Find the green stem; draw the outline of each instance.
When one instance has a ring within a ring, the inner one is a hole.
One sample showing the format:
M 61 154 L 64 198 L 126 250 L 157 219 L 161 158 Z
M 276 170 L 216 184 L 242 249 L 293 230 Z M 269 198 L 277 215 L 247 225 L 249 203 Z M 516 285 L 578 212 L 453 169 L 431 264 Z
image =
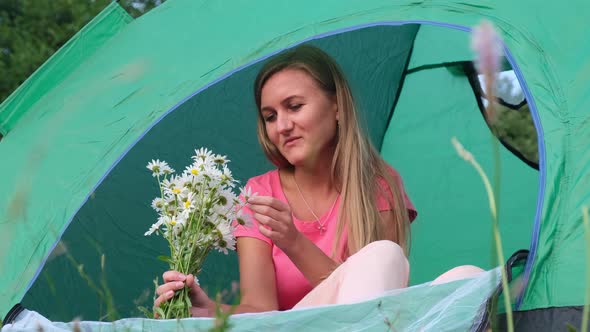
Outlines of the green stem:
M 501 268 L 501 278 L 503 290 L 503 297 L 506 310 L 508 332 L 514 332 L 512 309 L 510 297 L 510 291 L 507 279 L 506 271 L 503 266 L 505 261 L 502 246 L 501 236 L 498 225 L 498 220 L 495 195 L 488 177 L 480 165 L 470 153 L 470 157 L 465 157 L 460 150 L 456 147 L 460 155 L 474 167 L 483 181 L 488 197 L 489 206 L 492 216 L 492 223 L 495 243 L 497 258 L 498 256 L 498 262 Z M 460 149 L 466 152 L 461 145 Z

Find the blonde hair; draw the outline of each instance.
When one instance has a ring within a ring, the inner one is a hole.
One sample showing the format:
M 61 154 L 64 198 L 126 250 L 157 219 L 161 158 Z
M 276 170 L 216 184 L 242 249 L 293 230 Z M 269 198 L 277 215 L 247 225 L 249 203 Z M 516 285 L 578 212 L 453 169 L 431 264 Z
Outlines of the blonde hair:
M 385 235 L 376 203 L 378 195 L 386 197 L 392 209 L 393 221 L 394 241 L 408 253 L 409 243 L 409 221 L 408 214 L 401 191 L 388 166 L 378 153 L 359 126 L 354 100 L 348 84 L 342 72 L 334 60 L 320 49 L 307 45 L 301 45 L 280 54 L 268 61 L 258 74 L 253 88 L 258 109 L 257 133 L 259 141 L 267 157 L 279 168 L 293 168 L 269 139 L 261 111 L 261 92 L 264 85 L 272 75 L 286 69 L 300 69 L 310 75 L 327 95 L 336 97 L 339 114 L 339 126 L 336 145 L 331 167 L 331 179 L 341 193 L 341 200 L 338 217 L 338 226 L 333 251 L 333 255 L 339 245 L 342 232 L 347 226 L 348 236 L 348 255 L 352 255 L 371 242 L 383 239 Z M 384 189 L 379 180 L 384 180 L 387 185 Z M 334 257 L 341 260 L 345 257 Z

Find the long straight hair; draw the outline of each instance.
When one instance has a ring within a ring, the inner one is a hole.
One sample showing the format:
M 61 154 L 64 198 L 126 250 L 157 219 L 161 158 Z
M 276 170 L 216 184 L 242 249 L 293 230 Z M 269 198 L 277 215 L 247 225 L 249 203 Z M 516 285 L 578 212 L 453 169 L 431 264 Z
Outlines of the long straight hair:
M 393 225 L 387 226 L 393 228 L 393 240 L 408 253 L 409 243 L 409 219 L 401 189 L 391 173 L 388 166 L 378 153 L 360 127 L 358 121 L 355 103 L 347 81 L 339 67 L 331 57 L 318 48 L 307 45 L 301 45 L 277 55 L 268 61 L 258 74 L 253 88 L 258 111 L 257 132 L 259 141 L 268 159 L 279 168 L 294 168 L 269 139 L 261 111 L 261 96 L 262 88 L 271 76 L 285 69 L 296 69 L 304 71 L 314 79 L 323 92 L 332 97 L 336 97 L 339 114 L 339 123 L 334 154 L 331 165 L 331 179 L 341 194 L 336 237 L 332 250 L 333 258 L 341 260 L 346 257 L 335 257 L 336 251 L 340 244 L 341 235 L 346 227 L 348 234 L 347 252 L 343 255 L 352 255 L 371 242 L 383 239 L 385 235 L 380 213 L 376 205 L 378 194 L 387 199 L 393 215 Z M 380 185 L 383 180 L 387 186 Z

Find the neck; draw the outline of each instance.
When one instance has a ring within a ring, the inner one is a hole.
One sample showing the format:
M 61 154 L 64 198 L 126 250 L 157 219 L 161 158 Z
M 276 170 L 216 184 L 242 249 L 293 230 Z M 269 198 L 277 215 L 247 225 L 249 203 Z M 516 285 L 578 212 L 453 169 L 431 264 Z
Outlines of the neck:
M 309 164 L 296 166 L 294 169 L 293 174 L 296 180 L 297 184 L 307 192 L 315 192 L 329 196 L 331 196 L 336 189 L 335 185 L 332 181 L 331 170 L 331 166 L 333 153 L 324 153 L 326 157 Z

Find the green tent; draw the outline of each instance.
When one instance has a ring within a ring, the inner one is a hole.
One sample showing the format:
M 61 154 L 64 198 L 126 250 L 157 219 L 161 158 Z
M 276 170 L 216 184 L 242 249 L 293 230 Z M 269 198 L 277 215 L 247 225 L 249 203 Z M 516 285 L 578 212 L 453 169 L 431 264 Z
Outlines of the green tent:
M 142 236 L 156 216 L 149 206 L 157 187 L 144 165 L 155 157 L 181 168 L 195 148 L 203 146 L 229 156 L 234 175 L 244 181 L 271 168 L 256 141 L 252 81 L 267 57 L 304 42 L 317 45 L 337 59 L 352 85 L 366 130 L 386 160 L 400 172 L 420 216 L 412 224 L 411 287 L 372 301 L 346 306 L 335 306 L 299 311 L 240 316 L 235 318 L 236 328 L 299 329 L 312 326 L 322 330 L 355 326 L 370 329 L 386 329 L 382 310 L 400 330 L 468 330 L 482 320 L 481 309 L 497 282 L 497 269 L 492 260 L 493 245 L 487 197 L 477 173 L 457 156 L 449 140 L 455 135 L 476 157 L 490 175 L 494 172 L 494 142 L 482 114 L 482 98 L 469 47 L 469 30 L 484 18 L 493 22 L 504 39 L 506 66 L 515 71 L 538 133 L 538 162 L 527 159 L 516 147 L 503 140 L 499 155 L 501 176 L 499 210 L 504 250 L 508 255 L 520 249 L 530 249 L 514 299 L 520 328 L 564 328 L 566 322 L 580 322 L 587 269 L 581 207 L 590 204 L 589 155 L 584 143 L 590 139 L 588 108 L 590 104 L 588 53 L 590 45 L 583 31 L 590 3 L 578 0 L 565 6 L 556 2 L 514 1 L 322 1 L 235 1 L 231 3 L 187 0 L 170 0 L 135 21 L 114 1 L 55 54 L 0 106 L 0 172 L 4 175 L 0 187 L 0 316 L 5 316 L 17 302 L 53 321 L 98 320 L 140 316 L 136 306 L 151 303 L 152 279 L 167 268 L 154 257 L 166 252 L 164 240 Z M 200 278 L 211 294 L 226 288 L 238 277 L 236 255 L 211 255 Z M 452 267 L 468 263 L 491 270 L 476 280 L 430 287 L 427 282 Z M 134 319 L 113 325 L 142 329 L 177 328 L 176 323 Z M 179 323 L 185 328 L 207 327 L 210 321 L 195 319 Z M 89 328 L 108 329 L 103 323 L 88 323 Z

